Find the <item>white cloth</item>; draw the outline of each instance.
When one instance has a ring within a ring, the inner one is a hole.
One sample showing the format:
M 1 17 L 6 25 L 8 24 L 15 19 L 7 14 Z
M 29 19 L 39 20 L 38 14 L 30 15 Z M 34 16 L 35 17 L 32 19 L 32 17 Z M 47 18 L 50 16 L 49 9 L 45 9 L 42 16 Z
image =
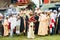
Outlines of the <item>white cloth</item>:
M 50 33 L 52 33 L 52 28 L 50 28 Z
M 59 18 L 60 13 L 59 11 L 58 16 Z
M 20 25 L 20 20 L 17 20 L 16 26 L 17 25 L 21 26 Z
M 17 34 L 21 34 L 20 33 L 19 29 L 18 31 L 16 31 Z
M 3 17 L 2 13 L 0 13 L 0 16 Z
M 8 20 L 11 24 L 11 29 L 14 29 L 16 25 L 16 20 L 18 20 L 14 17 L 10 17 Z
M 54 18 L 56 18 L 56 14 L 52 13 L 50 14 L 50 18 L 56 19 Z
M 35 38 L 33 28 L 34 25 L 32 21 L 29 25 L 29 29 L 27 34 L 27 38 Z M 31 26 L 32 26 L 32 27 L 31 28 Z
M 16 20 L 18 20 L 14 17 L 10 17 L 8 20 L 11 24 L 10 35 L 11 36 L 13 36 L 13 31 L 16 25 Z

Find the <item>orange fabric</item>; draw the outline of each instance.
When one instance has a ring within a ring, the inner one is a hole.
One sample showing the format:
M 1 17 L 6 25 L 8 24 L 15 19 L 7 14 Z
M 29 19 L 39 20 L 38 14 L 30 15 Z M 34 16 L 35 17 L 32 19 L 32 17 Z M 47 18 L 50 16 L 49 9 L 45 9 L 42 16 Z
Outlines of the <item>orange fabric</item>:
M 44 0 L 44 4 L 45 4 L 49 3 L 49 0 Z

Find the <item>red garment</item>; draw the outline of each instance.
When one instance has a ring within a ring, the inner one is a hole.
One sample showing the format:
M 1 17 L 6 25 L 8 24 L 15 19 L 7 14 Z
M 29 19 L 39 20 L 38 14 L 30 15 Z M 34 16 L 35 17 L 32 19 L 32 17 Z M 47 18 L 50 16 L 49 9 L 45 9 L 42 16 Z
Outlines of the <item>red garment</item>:
M 29 20 L 30 22 L 35 21 L 35 19 L 33 15 Z
M 52 24 L 50 24 L 50 28 L 52 28 Z
M 54 23 L 55 23 L 54 19 L 51 19 L 51 22 Z
M 13 31 L 14 32 L 16 32 L 16 26 Z
M 9 23 L 8 29 L 10 29 L 10 27 L 11 23 Z

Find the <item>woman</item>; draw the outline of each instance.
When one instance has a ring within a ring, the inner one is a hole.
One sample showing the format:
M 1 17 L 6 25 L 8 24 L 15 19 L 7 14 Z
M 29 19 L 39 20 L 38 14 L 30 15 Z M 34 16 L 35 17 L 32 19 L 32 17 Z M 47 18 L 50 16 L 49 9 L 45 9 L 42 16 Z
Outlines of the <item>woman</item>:
M 29 38 L 34 38 L 35 37 L 34 34 L 34 29 L 33 31 L 34 27 L 34 23 L 33 23 L 35 20 L 32 12 L 30 12 L 29 23 L 28 35 L 26 36 Z
M 49 29 L 50 19 L 50 12 L 47 12 L 46 15 L 47 15 L 46 18 L 46 34 L 47 36 L 49 31 L 48 27 Z
M 44 36 L 48 33 L 47 32 L 46 26 L 47 28 L 46 21 L 46 16 L 43 11 L 41 15 L 40 13 L 39 20 L 40 23 L 39 24 L 38 35 Z
M 3 23 L 4 29 L 4 36 L 8 36 L 9 32 L 8 27 L 9 25 L 8 18 L 7 16 L 5 20 L 4 21 L 4 25 Z

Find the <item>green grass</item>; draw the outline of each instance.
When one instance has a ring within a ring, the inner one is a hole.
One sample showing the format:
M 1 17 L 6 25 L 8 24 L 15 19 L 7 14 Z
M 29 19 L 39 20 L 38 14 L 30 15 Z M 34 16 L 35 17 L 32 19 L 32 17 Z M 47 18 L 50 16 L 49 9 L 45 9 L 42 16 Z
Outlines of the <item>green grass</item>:
M 33 39 L 29 39 L 25 36 L 21 35 L 20 36 L 8 37 L 1 37 L 0 35 L 0 40 L 60 40 L 60 35 L 56 35 L 50 36 L 51 35 L 43 37 L 39 36 L 35 36 L 35 38 Z

